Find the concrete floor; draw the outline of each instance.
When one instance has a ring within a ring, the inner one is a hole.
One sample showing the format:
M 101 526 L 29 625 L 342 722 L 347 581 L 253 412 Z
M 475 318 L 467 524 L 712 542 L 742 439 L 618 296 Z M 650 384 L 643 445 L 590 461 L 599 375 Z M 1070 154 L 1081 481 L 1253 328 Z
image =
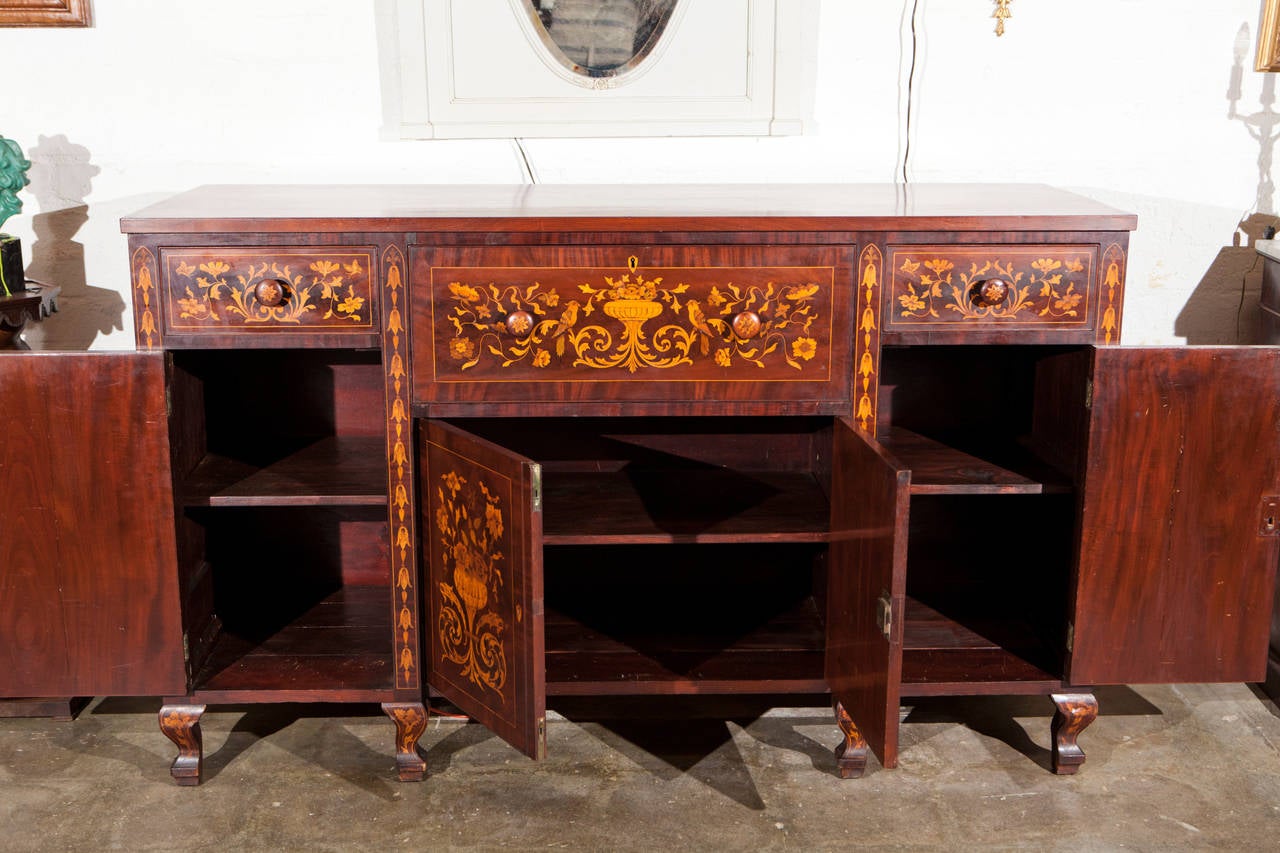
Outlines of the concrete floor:
M 423 738 L 430 774 L 422 785 L 393 781 L 391 723 L 373 707 L 263 706 L 211 709 L 203 719 L 207 779 L 200 788 L 178 788 L 167 777 L 173 750 L 156 728 L 154 700 L 100 700 L 71 722 L 0 719 L 0 850 L 384 850 L 391 849 L 760 850 L 939 849 L 1120 850 L 1273 850 L 1280 847 L 1280 719 L 1274 705 L 1243 684 L 1100 690 L 1101 717 L 1080 739 L 1089 758 L 1077 777 L 1054 777 L 1047 771 L 1050 704 L 1043 698 L 922 700 L 907 712 L 899 769 L 886 772 L 873 763 L 862 780 L 838 781 L 830 751 L 837 734 L 826 708 L 769 709 L 747 703 L 721 709 L 733 719 L 660 720 L 691 709 L 686 699 L 564 708 L 548 727 L 549 759 L 536 765 L 473 724 L 437 717 Z

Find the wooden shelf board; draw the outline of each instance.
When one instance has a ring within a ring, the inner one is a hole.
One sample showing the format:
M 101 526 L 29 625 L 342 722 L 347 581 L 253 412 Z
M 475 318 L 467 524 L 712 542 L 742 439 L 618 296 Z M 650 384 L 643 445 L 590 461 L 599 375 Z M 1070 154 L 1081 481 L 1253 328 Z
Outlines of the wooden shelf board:
M 1070 487 L 1062 478 L 1017 445 L 1011 444 L 1008 453 L 1012 470 L 903 428 L 893 427 L 877 438 L 911 473 L 911 494 L 1035 494 L 1070 491 Z
M 807 472 L 743 472 L 722 468 L 708 467 L 687 469 L 629 469 L 601 472 L 554 472 L 544 475 L 544 543 L 550 545 L 768 542 L 823 542 L 829 540 L 829 504 L 815 477 Z
M 919 601 L 908 597 L 905 612 L 901 694 L 905 696 L 914 696 L 1046 693 L 1062 688 L 1062 679 L 1028 661 L 1014 651 L 951 619 Z M 1018 638 L 1029 647 L 1038 645 L 1027 633 Z
M 813 598 L 807 598 L 792 607 L 752 625 L 735 624 L 671 625 L 669 620 L 651 619 L 646 633 L 633 623 L 591 626 L 549 609 L 546 624 L 547 653 L 546 658 L 547 693 L 553 695 L 624 694 L 675 694 L 823 692 L 824 639 L 820 616 Z
M 394 687 L 390 595 L 386 587 L 345 587 L 324 597 L 285 626 L 274 626 L 267 612 L 260 620 L 251 613 L 222 614 L 223 630 L 196 679 L 196 696 L 212 701 L 266 701 L 365 701 L 358 696 L 381 696 Z M 288 695 L 291 699 L 274 698 Z
M 188 506 L 306 506 L 329 505 L 375 506 L 385 504 L 387 497 L 386 463 L 383 439 L 364 437 L 327 437 L 268 465 L 261 466 L 214 454 L 205 457 L 183 483 L 183 503 Z
M 554 680 L 549 671 L 546 689 L 548 696 L 646 695 L 719 695 L 816 694 L 828 692 L 827 683 L 820 673 L 820 662 L 817 676 L 749 680 L 740 678 L 724 680 L 709 678 L 649 678 L 594 680 Z M 805 663 L 803 669 L 812 668 Z

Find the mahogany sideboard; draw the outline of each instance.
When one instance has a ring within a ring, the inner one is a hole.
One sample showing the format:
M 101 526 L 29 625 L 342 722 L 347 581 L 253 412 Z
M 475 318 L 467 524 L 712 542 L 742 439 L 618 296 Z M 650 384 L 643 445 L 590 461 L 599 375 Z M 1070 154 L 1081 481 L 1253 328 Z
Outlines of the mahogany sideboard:
M 886 768 L 897 764 L 900 701 L 931 695 L 1040 694 L 1052 697 L 1054 769 L 1072 773 L 1085 758 L 1076 739 L 1097 714 L 1094 685 L 1263 678 L 1280 511 L 1280 366 L 1275 348 L 1118 347 L 1131 216 L 1066 192 L 1027 186 L 537 186 L 447 187 L 204 187 L 126 217 L 138 352 L 0 358 L 0 458 L 7 484 L 0 656 L 4 695 L 164 695 L 160 727 L 177 745 L 176 780 L 200 780 L 200 714 L 210 702 L 379 702 L 395 722 L 399 777 L 419 780 L 428 688 L 535 758 L 544 754 L 547 697 L 569 694 L 830 693 L 836 713 L 840 775 L 859 775 L 870 750 Z

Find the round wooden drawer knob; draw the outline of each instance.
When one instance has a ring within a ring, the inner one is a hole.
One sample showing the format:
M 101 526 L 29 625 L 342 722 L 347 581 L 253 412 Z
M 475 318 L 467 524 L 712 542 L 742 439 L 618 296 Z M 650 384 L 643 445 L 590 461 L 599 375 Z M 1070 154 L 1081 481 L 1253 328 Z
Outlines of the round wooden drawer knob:
M 289 299 L 289 289 L 285 282 L 275 279 L 264 279 L 257 284 L 254 289 L 254 296 L 258 303 L 269 308 L 278 307 Z
M 1009 283 L 1000 279 L 988 279 L 976 282 L 971 288 L 970 297 L 974 304 L 981 306 L 992 307 L 998 306 L 1007 300 L 1011 288 Z
M 736 314 L 732 321 L 732 328 L 737 337 L 744 340 L 753 338 L 760 332 L 762 325 L 759 315 L 749 310 Z
M 508 333 L 518 338 L 526 335 L 532 330 L 534 323 L 534 317 L 528 312 L 522 310 L 510 313 L 506 318 L 504 323 Z

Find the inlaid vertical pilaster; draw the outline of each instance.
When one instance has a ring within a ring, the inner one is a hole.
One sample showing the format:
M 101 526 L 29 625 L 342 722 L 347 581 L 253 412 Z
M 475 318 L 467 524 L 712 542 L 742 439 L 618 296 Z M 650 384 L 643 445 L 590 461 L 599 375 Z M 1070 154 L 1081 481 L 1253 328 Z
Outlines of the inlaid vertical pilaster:
M 1119 243 L 1113 243 L 1106 248 L 1102 257 L 1102 267 L 1103 277 L 1101 297 L 1098 301 L 1100 315 L 1096 326 L 1100 343 L 1113 344 L 1119 343 L 1120 338 L 1127 257 L 1124 249 Z
M 883 275 L 883 252 L 874 244 L 868 244 L 861 252 L 858 264 L 858 281 L 855 320 L 854 373 L 854 414 L 857 424 L 863 431 L 874 435 L 878 408 L 878 373 L 880 357 L 879 322 Z
M 151 350 L 160 348 L 161 342 L 158 319 L 158 293 L 157 288 L 159 280 L 156 259 L 152 252 L 146 246 L 141 246 L 133 253 L 131 266 L 134 308 L 135 338 L 138 349 Z
M 394 652 L 396 671 L 395 685 L 397 689 L 417 689 L 421 686 L 419 651 L 419 610 L 415 561 L 414 482 L 411 448 L 412 423 L 409 412 L 408 352 L 409 342 L 405 322 L 406 315 L 405 258 L 399 247 L 389 246 L 382 253 L 383 321 L 383 362 L 386 384 L 387 451 L 389 496 L 389 517 L 392 565 Z

